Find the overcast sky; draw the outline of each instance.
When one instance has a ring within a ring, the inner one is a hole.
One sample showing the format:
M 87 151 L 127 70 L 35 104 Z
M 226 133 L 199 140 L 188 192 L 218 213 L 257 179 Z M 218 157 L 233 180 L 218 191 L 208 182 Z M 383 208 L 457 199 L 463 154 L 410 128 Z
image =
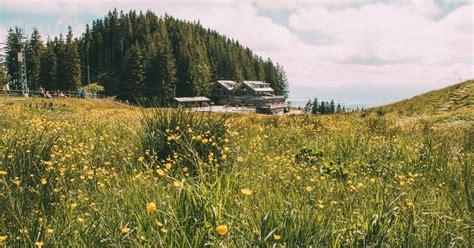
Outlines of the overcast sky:
M 84 1 L 46 0 L 42 1 L 0 0 L 0 37 L 3 41 L 8 28 L 17 25 L 30 32 L 33 26 L 38 27 L 43 37 L 67 33 L 67 26 L 71 25 L 75 34 L 80 36 L 86 24 L 105 15 L 107 11 L 115 7 L 126 11 L 131 9 L 142 10 L 152 9 L 158 15 L 166 13 L 181 19 L 200 20 L 203 26 L 212 28 L 229 37 L 236 39 L 259 55 L 270 58 L 284 66 L 292 88 L 292 97 L 298 98 L 316 96 L 335 99 L 340 101 L 378 104 L 405 98 L 433 89 L 439 88 L 474 77 L 474 2 L 467 0 L 268 0 L 258 0 L 146 1 L 123 0 L 119 1 Z

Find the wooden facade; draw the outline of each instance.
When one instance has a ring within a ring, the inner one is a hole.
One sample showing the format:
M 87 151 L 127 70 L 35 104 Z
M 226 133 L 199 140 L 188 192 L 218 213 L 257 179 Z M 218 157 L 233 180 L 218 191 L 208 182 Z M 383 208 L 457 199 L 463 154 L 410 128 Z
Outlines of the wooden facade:
M 260 81 L 244 81 L 239 83 L 228 80 L 219 80 L 214 84 L 211 98 L 216 105 L 246 106 L 255 107 L 257 113 L 273 114 L 283 112 L 288 106 L 285 101 L 286 100 L 284 96 L 275 96 L 274 91 L 270 86 L 270 84 Z

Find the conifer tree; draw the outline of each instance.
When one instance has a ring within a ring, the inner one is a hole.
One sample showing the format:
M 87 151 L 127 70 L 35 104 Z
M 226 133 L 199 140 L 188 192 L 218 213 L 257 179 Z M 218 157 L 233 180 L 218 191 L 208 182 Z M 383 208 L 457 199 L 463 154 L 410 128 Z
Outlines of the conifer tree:
M 324 101 L 322 101 L 319 107 L 319 113 L 324 114 L 328 113 L 327 112 L 326 109 L 327 111 L 326 106 L 326 102 Z
M 336 113 L 340 113 L 342 110 L 341 106 L 338 102 L 336 109 Z
M 157 24 L 158 31 L 154 34 L 154 39 L 150 45 L 149 53 L 151 54 L 149 65 L 147 69 L 147 73 L 145 85 L 149 90 L 149 98 L 157 97 L 160 104 L 165 105 L 170 104 L 175 96 L 176 86 L 176 66 L 172 51 L 171 43 L 169 39 L 167 30 L 164 23 L 161 19 Z
M 76 90 L 80 85 L 81 73 L 80 60 L 76 42 L 73 38 L 72 28 L 69 25 L 68 29 L 68 33 L 66 38 L 66 42 L 64 50 L 65 52 L 64 57 L 65 75 L 64 90 Z
M 20 89 L 21 85 L 20 71 L 21 65 L 18 59 L 18 54 L 22 52 L 22 47 L 21 40 L 23 33 L 21 29 L 16 26 L 13 30 L 11 27 L 8 31 L 6 46 L 5 51 L 6 49 L 6 56 L 5 63 L 7 71 L 10 81 L 10 85 L 12 89 Z
M 26 61 L 27 77 L 28 87 L 33 90 L 37 89 L 41 86 L 40 77 L 40 65 L 41 57 L 43 56 L 44 48 L 43 41 L 42 43 L 41 37 L 37 28 L 34 28 L 26 47 L 26 55 L 27 59 Z
M 289 89 L 288 80 L 286 76 L 286 74 L 283 68 L 284 67 L 277 63 L 276 70 L 277 74 L 276 83 L 276 94 L 285 96 L 287 98 L 289 93 Z
M 311 114 L 317 114 L 319 110 L 318 108 L 319 108 L 318 100 L 316 97 L 313 102 L 312 108 L 311 110 Z
M 137 97 L 144 93 L 145 85 L 144 86 L 145 72 L 145 63 L 140 46 L 141 45 L 135 44 L 132 48 L 128 50 L 125 56 L 123 65 L 122 70 L 121 79 L 117 88 L 117 91 L 113 92 L 113 93 L 118 95 L 125 99 L 132 101 Z
M 56 55 L 54 51 L 54 46 L 53 42 L 49 40 L 46 45 L 46 48 L 44 52 L 41 57 L 40 63 L 40 67 L 39 80 L 42 87 L 47 90 L 53 90 L 57 88 L 56 85 L 57 60 Z
M 327 111 L 331 114 L 334 114 L 336 112 L 336 108 L 335 105 L 334 100 L 331 100 L 330 104 L 329 105 L 329 111 Z
M 65 43 L 62 34 L 60 34 L 59 38 L 55 36 L 54 43 L 54 52 L 56 56 L 57 65 L 56 68 L 56 80 L 55 84 L 54 84 L 56 88 L 50 90 L 68 90 L 67 79 L 68 81 L 67 69 L 68 71 L 67 61 L 67 57 Z

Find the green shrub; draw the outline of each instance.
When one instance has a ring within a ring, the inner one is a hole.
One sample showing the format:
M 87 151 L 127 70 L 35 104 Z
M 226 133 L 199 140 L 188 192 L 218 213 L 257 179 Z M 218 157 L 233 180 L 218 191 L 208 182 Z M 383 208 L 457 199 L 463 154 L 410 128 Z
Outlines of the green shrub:
M 227 149 L 224 144 L 229 141 L 228 137 L 229 135 L 227 121 L 228 115 L 211 115 L 207 114 L 190 112 L 183 109 L 168 109 L 158 108 L 149 113 L 145 113 L 142 122 L 141 145 L 143 150 L 146 151 L 145 157 L 153 166 L 160 167 L 167 170 L 172 171 L 178 168 L 187 172 L 193 173 L 200 168 L 208 168 L 227 158 Z

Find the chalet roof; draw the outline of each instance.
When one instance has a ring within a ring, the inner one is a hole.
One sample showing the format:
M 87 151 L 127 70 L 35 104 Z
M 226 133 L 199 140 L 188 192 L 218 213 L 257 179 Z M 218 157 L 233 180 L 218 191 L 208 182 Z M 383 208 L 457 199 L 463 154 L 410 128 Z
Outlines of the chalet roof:
M 208 102 L 211 100 L 206 97 L 200 96 L 196 97 L 175 97 L 174 100 L 179 103 L 185 103 L 202 102 Z
M 228 80 L 218 80 L 217 83 L 224 87 L 226 89 L 230 91 L 232 91 L 237 85 L 238 84 L 234 81 Z
M 272 92 L 275 91 L 271 88 L 269 83 L 267 83 L 260 81 L 242 81 L 244 82 L 242 83 L 251 89 L 257 92 Z

